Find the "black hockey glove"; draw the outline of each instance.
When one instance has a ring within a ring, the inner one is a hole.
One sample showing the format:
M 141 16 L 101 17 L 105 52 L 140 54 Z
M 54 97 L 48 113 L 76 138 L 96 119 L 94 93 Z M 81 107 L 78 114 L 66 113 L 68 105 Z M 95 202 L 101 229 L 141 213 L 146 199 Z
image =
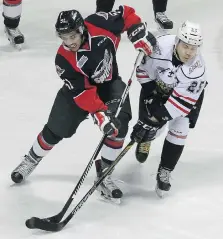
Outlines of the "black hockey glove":
M 130 137 L 131 139 L 138 143 L 142 141 L 142 140 L 146 140 L 151 141 L 154 139 L 155 139 L 156 133 L 159 128 L 160 127 L 155 126 L 151 126 L 146 124 L 143 122 L 139 120 L 138 121 L 134 127 Z
M 138 23 L 140 24 L 135 24 L 130 27 L 127 32 L 128 37 L 129 39 L 133 44 L 135 48 L 136 49 L 145 53 L 145 55 L 151 55 L 153 50 L 153 46 L 157 45 L 156 44 L 156 39 L 154 35 L 148 31 L 147 33 L 146 28 L 146 23 Z
M 92 115 L 95 122 L 99 127 L 101 131 L 109 136 L 113 136 L 114 137 L 118 135 L 118 130 L 119 130 L 121 126 L 121 122 L 116 118 L 110 110 L 104 110 L 106 111 L 101 111 L 97 112 Z
M 160 101 L 154 102 L 153 103 L 153 98 L 150 98 L 145 101 L 140 103 L 140 106 L 139 119 L 137 123 L 133 128 L 133 131 L 131 135 L 131 139 L 137 141 L 135 142 L 140 142 L 142 139 L 148 141 L 155 139 L 156 133 L 158 129 L 162 128 L 162 126 L 166 124 L 166 122 L 172 119 L 164 105 L 162 105 Z M 152 106 L 152 111 L 151 108 L 151 104 Z

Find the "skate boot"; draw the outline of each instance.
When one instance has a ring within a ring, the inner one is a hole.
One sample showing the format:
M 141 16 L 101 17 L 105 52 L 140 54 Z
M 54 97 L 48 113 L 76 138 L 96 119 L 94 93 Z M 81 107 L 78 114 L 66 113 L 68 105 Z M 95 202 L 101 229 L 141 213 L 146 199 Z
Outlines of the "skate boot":
M 11 28 L 5 27 L 5 32 L 7 36 L 8 39 L 12 45 L 19 49 L 21 49 L 21 47 L 24 42 L 24 36 L 20 31 L 18 27 L 16 28 Z
M 160 165 L 157 173 L 156 181 L 157 179 L 156 190 L 156 194 L 161 198 L 163 198 L 167 191 L 168 192 L 170 190 L 171 186 L 170 182 L 169 182 L 171 174 L 171 171 L 169 169 L 165 168 L 164 168 L 161 166 Z
M 165 12 L 157 12 L 155 16 L 155 20 L 158 24 L 159 28 L 164 29 L 172 29 L 173 27 L 173 23 L 165 14 Z
M 150 151 L 151 141 L 141 141 L 139 144 L 138 142 L 135 153 L 136 159 L 139 161 L 137 162 L 143 163 L 145 162 L 148 156 Z
M 123 194 L 119 187 L 114 183 L 111 177 L 111 176 L 112 171 L 102 182 L 98 187 L 97 189 L 100 193 L 103 198 L 111 201 L 117 204 L 120 204 Z M 106 169 L 111 165 L 109 164 L 108 164 L 102 160 L 97 160 L 95 163 L 96 166 L 97 176 L 96 180 L 98 180 Z
M 24 179 L 30 175 L 38 164 L 40 160 L 39 161 L 35 159 L 29 155 L 25 155 L 23 158 L 22 162 L 15 168 L 11 174 L 11 178 L 13 182 L 18 183 L 20 183 L 25 180 Z

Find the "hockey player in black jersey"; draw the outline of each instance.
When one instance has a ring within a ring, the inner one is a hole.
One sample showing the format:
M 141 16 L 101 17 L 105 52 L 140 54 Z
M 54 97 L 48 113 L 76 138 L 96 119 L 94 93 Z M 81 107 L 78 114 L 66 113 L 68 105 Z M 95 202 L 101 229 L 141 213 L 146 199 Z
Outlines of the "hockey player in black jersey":
M 55 26 L 57 35 L 62 39 L 63 43 L 59 48 L 55 59 L 56 71 L 64 83 L 63 87 L 58 92 L 51 110 L 48 121 L 32 146 L 27 155 L 25 155 L 22 162 L 13 171 L 11 175 L 12 180 L 16 183 L 20 183 L 33 171 L 45 155 L 62 139 L 71 137 L 76 131 L 81 122 L 86 119 L 89 113 L 93 116 L 95 122 L 103 133 L 108 135 L 102 148 L 100 164 L 98 168 L 98 175 L 113 162 L 123 146 L 124 140 L 128 130 L 128 124 L 131 118 L 131 110 L 129 98 L 127 98 L 117 118 L 114 116 L 116 108 L 124 90 L 125 84 L 119 75 L 116 59 L 116 53 L 120 40 L 121 34 L 126 31 L 130 40 L 138 51 L 142 51 L 147 55 L 152 54 L 152 45 L 155 45 L 155 39 L 153 35 L 146 31 L 145 24 L 141 22 L 140 17 L 136 15 L 133 8 L 126 6 L 120 6 L 118 10 L 108 13 L 98 13 L 90 15 L 84 20 L 78 10 L 62 11 L 59 15 Z M 114 183 L 109 175 L 103 182 L 100 187 L 101 192 L 108 197 L 115 198 L 122 198 L 122 192 Z
M 173 27 L 173 22 L 169 19 L 165 13 L 167 8 L 167 4 L 168 0 L 152 0 L 153 8 L 155 19 L 160 28 L 165 29 L 172 29 Z M 116 0 L 97 0 L 96 3 L 96 10 L 97 12 L 104 11 L 102 12 L 107 12 L 111 11 L 114 5 L 115 1 Z

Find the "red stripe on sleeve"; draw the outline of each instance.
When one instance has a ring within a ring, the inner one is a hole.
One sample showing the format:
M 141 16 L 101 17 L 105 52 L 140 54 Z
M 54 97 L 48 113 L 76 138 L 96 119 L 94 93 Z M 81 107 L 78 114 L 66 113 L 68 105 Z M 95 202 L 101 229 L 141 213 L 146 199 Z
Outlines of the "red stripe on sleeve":
M 124 8 L 123 17 L 125 26 L 124 27 L 123 32 L 127 30 L 134 24 L 142 23 L 141 22 L 141 18 L 137 15 L 135 14 L 135 10 L 132 8 L 124 5 L 123 8 Z
M 17 5 L 21 4 L 22 0 L 4 0 L 4 4 L 9 5 Z
M 80 94 L 77 96 L 73 98 L 75 102 L 78 106 L 84 110 L 89 112 L 90 113 L 95 113 L 96 111 L 105 110 L 107 109 L 107 107 L 101 100 L 97 94 L 96 90 L 97 90 L 95 86 L 94 88 L 88 89 L 84 91 Z
M 71 51 L 66 50 L 62 45 L 61 46 L 58 51 L 58 54 L 62 55 L 70 64 L 74 69 L 77 72 L 81 73 L 83 76 L 85 90 L 81 93 L 73 98 L 74 102 L 82 109 L 90 113 L 94 113 L 97 111 L 107 109 L 107 107 L 99 97 L 97 93 L 97 89 L 96 86 L 91 85 L 89 81 L 87 76 L 83 74 L 83 72 L 77 66 L 77 64 L 76 53 Z
M 120 37 L 115 36 L 113 33 L 107 30 L 96 26 L 86 21 L 85 22 L 86 27 L 87 25 L 88 31 L 92 37 L 97 36 L 103 35 L 109 37 L 112 41 L 114 45 L 116 50 L 117 50 L 118 46 L 120 42 Z

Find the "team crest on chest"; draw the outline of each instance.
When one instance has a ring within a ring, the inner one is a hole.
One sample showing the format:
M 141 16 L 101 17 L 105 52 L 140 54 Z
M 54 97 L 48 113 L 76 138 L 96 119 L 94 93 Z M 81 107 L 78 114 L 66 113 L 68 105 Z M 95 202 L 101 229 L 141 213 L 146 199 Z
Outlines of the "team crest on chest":
M 92 79 L 97 83 L 103 83 L 105 81 L 110 81 L 112 78 L 112 71 L 113 57 L 111 52 L 110 52 L 106 49 L 104 53 L 104 57 L 97 66 L 92 76 Z

